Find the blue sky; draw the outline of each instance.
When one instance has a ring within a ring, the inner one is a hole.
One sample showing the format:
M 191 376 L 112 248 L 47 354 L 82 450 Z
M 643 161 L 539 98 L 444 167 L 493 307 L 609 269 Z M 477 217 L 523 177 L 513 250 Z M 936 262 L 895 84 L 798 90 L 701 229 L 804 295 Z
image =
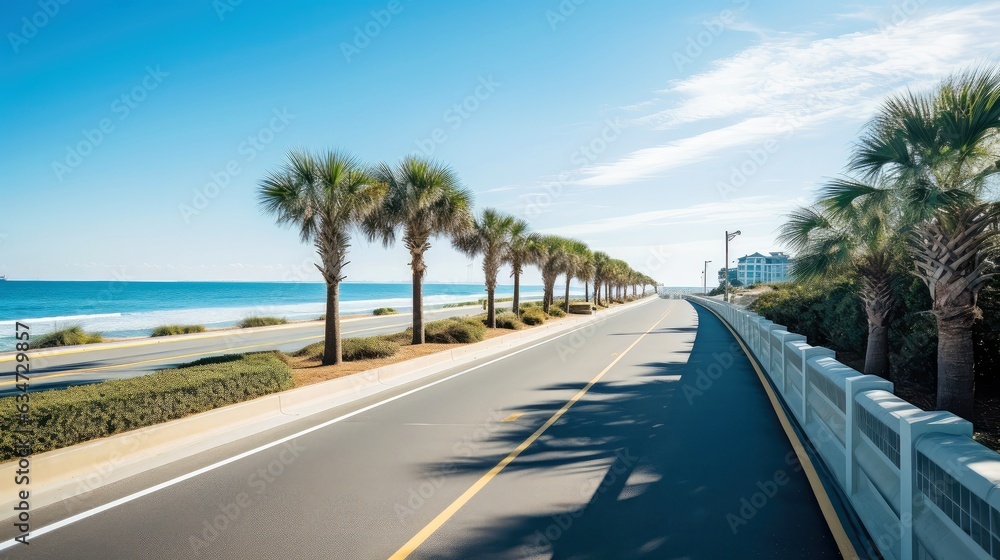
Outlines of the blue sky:
M 853 139 L 884 95 L 904 87 L 927 88 L 950 72 L 995 58 L 1000 50 L 1000 4 L 919 0 L 861 3 L 730 0 L 698 2 L 563 0 L 484 2 L 412 1 L 180 1 L 167 3 L 38 0 L 6 2 L 2 9 L 0 63 L 5 130 L 2 141 L 0 272 L 17 278 L 167 280 L 319 280 L 311 248 L 258 212 L 255 201 L 256 182 L 292 148 L 347 148 L 372 163 L 421 152 L 450 163 L 475 194 L 477 207 L 493 206 L 526 218 L 540 231 L 575 236 L 670 285 L 699 285 L 703 260 L 722 266 L 724 230 L 742 229 L 730 255 L 780 249 L 773 239 L 784 212 L 811 199 L 816 185 L 840 172 Z M 353 281 L 406 281 L 410 276 L 402 248 L 386 250 L 356 239 L 347 273 Z M 479 267 L 439 240 L 429 253 L 429 281 L 459 282 L 480 280 Z

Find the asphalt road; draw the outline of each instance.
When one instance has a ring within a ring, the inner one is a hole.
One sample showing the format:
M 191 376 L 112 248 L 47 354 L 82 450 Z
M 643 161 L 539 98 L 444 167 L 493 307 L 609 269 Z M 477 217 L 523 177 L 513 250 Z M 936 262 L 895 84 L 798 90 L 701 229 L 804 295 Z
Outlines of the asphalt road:
M 312 321 L 281 326 L 250 329 L 236 329 L 193 335 L 181 335 L 151 339 L 128 340 L 114 343 L 34 351 L 31 355 L 31 391 L 54 389 L 106 380 L 142 375 L 202 358 L 230 353 L 268 350 L 295 351 L 325 338 L 323 322 Z M 411 326 L 411 313 L 401 313 L 396 315 L 375 317 L 351 318 L 343 322 L 343 337 L 355 337 L 399 332 Z M 0 354 L 0 396 L 16 393 L 14 378 L 14 353 Z M 480 307 L 462 307 L 425 311 L 425 321 L 481 313 Z
M 32 520 L 36 530 L 87 512 L 92 513 L 10 549 L 1 544 L 15 536 L 9 520 L 0 523 L 0 558 L 148 559 L 343 558 L 521 558 L 705 558 L 838 558 L 833 536 L 754 371 L 718 318 L 681 300 L 654 300 L 631 310 L 467 370 L 461 368 L 167 465 L 72 500 L 35 511 Z M 140 496 L 126 497 L 203 468 L 205 472 Z M 235 461 L 226 460 L 254 448 L 259 450 Z

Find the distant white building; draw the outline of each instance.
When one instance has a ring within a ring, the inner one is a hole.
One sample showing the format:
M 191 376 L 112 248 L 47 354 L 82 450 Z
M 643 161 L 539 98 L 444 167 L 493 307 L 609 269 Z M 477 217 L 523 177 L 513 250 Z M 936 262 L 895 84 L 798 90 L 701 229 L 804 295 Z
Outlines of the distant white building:
M 788 274 L 791 258 L 783 252 L 770 252 L 768 256 L 758 252 L 751 255 L 747 255 L 739 258 L 736 270 L 736 278 L 744 286 L 760 283 L 769 283 L 784 282 L 791 279 Z

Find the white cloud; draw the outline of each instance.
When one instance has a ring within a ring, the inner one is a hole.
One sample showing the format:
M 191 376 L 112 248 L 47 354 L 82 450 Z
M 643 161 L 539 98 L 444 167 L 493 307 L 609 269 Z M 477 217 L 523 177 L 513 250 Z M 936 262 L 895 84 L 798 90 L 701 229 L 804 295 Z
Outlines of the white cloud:
M 867 119 L 885 94 L 901 87 L 925 88 L 952 72 L 1000 53 L 1000 4 L 978 4 L 948 11 L 932 12 L 926 7 L 892 25 L 882 25 L 877 29 L 822 39 L 810 33 L 778 35 L 713 64 L 710 70 L 679 81 L 657 94 L 659 102 L 672 104 L 635 121 L 658 130 L 671 131 L 702 123 L 698 132 L 676 138 L 654 147 L 637 150 L 611 163 L 584 167 L 579 184 L 595 186 L 626 184 L 680 166 L 704 161 L 725 152 L 781 134 L 787 134 L 790 124 L 796 129 L 814 129 L 835 120 L 851 119 L 860 123 Z M 705 125 L 715 120 L 724 122 L 705 132 Z
M 787 214 L 794 207 L 804 204 L 806 200 L 759 196 L 757 197 L 745 197 L 722 202 L 703 203 L 686 207 L 642 212 L 633 214 L 600 219 L 578 224 L 545 229 L 543 233 L 574 236 L 583 236 L 623 231 L 646 231 L 649 227 L 664 226 L 675 226 L 737 223 L 744 226 L 773 222 L 776 217 Z

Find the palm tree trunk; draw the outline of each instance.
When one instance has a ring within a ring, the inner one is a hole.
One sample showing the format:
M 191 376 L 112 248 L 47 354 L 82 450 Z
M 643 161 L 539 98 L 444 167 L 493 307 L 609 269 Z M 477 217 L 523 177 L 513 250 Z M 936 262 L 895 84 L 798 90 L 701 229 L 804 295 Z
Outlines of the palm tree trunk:
M 425 338 L 423 314 L 422 281 L 424 274 L 423 254 L 412 254 L 412 301 L 413 305 L 412 316 L 412 331 L 413 329 L 412 342 L 413 345 L 420 345 L 425 342 Z
M 878 324 L 869 322 L 867 345 L 865 363 L 865 373 L 879 376 L 889 380 L 890 366 L 889 353 L 888 326 L 884 324 Z
M 874 271 L 875 267 L 870 267 L 871 271 L 862 278 L 861 297 L 864 303 L 868 324 L 868 337 L 864 370 L 866 374 L 876 375 L 889 380 L 890 374 L 889 342 L 888 335 L 890 318 L 895 305 L 895 301 L 892 291 L 892 277 L 888 272 Z
M 556 277 L 552 276 L 553 277 L 543 277 L 544 285 L 543 308 L 544 313 L 548 313 L 554 300 L 554 288 Z
M 565 307 L 564 311 L 569 312 L 570 288 L 572 277 L 568 273 L 566 278 L 565 297 Z
M 975 387 L 974 364 L 974 349 L 972 327 L 976 316 L 974 306 L 963 307 L 956 310 L 935 310 L 938 330 L 937 387 L 937 396 L 936 409 L 946 410 L 970 421 L 974 419 L 974 391 Z
M 322 363 L 324 365 L 338 365 L 342 363 L 342 345 L 340 329 L 339 298 L 339 282 L 329 282 L 327 285 L 327 293 L 325 327 L 325 336 L 324 353 Z
M 487 306 L 487 326 L 490 328 L 496 328 L 495 296 L 495 289 L 488 289 Z
M 918 274 L 928 287 L 933 300 L 932 309 L 937 321 L 938 333 L 938 379 L 936 408 L 949 411 L 970 421 L 974 419 L 975 386 L 973 324 L 980 315 L 977 305 L 977 295 L 982 286 L 991 276 L 986 270 L 990 263 L 991 244 L 998 234 L 995 225 L 1000 208 L 988 203 L 965 206 L 956 206 L 941 210 L 935 218 L 917 229 L 918 242 L 914 247 L 914 260 Z
M 520 274 L 519 270 L 515 266 L 513 273 L 514 279 L 513 298 L 512 311 L 520 318 L 520 303 L 519 292 Z
M 589 281 L 590 280 L 585 280 L 585 300 L 586 302 L 590 302 Z

